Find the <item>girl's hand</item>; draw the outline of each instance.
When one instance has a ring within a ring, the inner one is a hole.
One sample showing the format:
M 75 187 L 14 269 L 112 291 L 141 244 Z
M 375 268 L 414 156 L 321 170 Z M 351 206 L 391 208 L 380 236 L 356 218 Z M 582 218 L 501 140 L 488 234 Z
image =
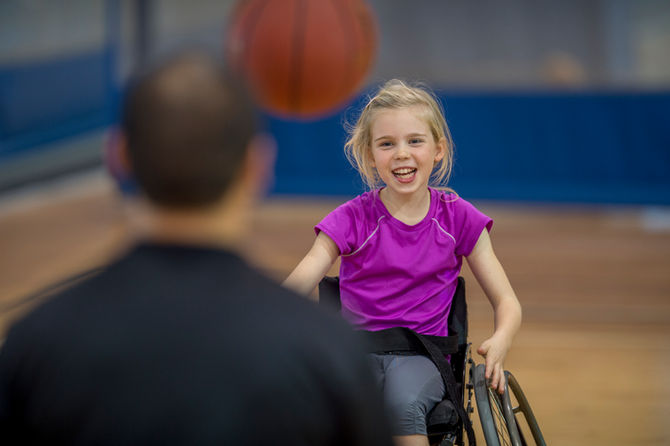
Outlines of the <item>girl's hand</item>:
M 493 336 L 482 343 L 476 351 L 485 358 L 485 376 L 491 388 L 497 390 L 499 394 L 504 394 L 505 386 L 506 382 L 504 374 L 504 361 L 511 344 L 512 343 L 503 336 L 494 334 Z

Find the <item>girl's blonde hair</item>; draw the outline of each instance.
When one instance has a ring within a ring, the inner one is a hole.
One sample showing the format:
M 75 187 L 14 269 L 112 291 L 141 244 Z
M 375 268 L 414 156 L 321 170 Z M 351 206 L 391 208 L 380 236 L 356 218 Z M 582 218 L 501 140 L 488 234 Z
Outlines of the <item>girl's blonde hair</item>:
M 382 182 L 376 170 L 372 166 L 372 152 L 371 130 L 375 114 L 379 111 L 416 106 L 420 106 L 423 110 L 420 117 L 428 126 L 435 142 L 445 137 L 446 145 L 445 155 L 436 165 L 431 176 L 430 185 L 436 187 L 442 187 L 446 185 L 451 173 L 453 161 L 453 143 L 440 102 L 427 87 L 420 85 L 410 85 L 398 79 L 393 79 L 386 82 L 368 102 L 362 111 L 355 125 L 349 127 L 349 137 L 345 145 L 345 154 L 352 165 L 359 173 L 365 184 L 371 189 L 381 186 Z

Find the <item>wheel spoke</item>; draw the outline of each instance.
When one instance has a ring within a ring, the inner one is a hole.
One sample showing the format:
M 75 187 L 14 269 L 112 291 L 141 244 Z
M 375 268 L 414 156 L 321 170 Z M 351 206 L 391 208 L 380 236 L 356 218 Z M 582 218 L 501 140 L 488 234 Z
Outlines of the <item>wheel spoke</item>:
M 488 388 L 489 400 L 494 418 L 495 425 L 501 445 L 506 446 L 504 445 L 511 446 L 511 441 L 506 422 L 503 415 L 500 400 L 494 389 Z
M 487 445 L 514 446 L 520 446 L 523 444 L 520 440 L 518 432 L 514 413 L 512 411 L 512 407 L 507 389 L 503 395 L 500 395 L 497 390 L 488 386 L 485 374 L 485 366 L 481 364 L 476 366 L 473 373 L 476 402 L 485 439 Z

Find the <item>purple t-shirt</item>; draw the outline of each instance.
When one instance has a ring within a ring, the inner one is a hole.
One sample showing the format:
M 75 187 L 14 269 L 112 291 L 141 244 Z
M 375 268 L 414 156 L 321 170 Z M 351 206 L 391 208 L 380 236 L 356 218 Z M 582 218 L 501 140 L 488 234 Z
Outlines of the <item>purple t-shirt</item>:
M 431 200 L 429 211 L 424 219 L 415 225 L 408 225 L 392 217 L 380 199 L 378 190 L 367 192 L 341 205 L 324 218 L 315 228 L 317 234 L 322 231 L 336 243 L 341 253 L 340 286 L 343 316 L 357 328 L 373 331 L 395 327 L 407 327 L 422 334 L 447 336 L 447 318 L 462 265 L 462 257 L 470 254 L 484 228 L 490 230 L 493 221 L 468 202 L 455 194 L 430 188 Z

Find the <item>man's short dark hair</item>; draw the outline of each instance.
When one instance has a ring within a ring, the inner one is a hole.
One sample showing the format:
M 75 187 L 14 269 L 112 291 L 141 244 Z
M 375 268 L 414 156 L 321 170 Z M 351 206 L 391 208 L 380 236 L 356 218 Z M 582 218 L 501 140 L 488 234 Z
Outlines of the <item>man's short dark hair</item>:
M 222 197 L 239 171 L 247 148 L 256 131 L 256 118 L 253 105 L 244 84 L 230 74 L 217 59 L 204 53 L 186 52 L 172 58 L 139 76 L 129 86 L 123 106 L 122 125 L 126 138 L 133 175 L 149 199 L 159 206 L 177 208 L 202 207 L 212 204 Z

